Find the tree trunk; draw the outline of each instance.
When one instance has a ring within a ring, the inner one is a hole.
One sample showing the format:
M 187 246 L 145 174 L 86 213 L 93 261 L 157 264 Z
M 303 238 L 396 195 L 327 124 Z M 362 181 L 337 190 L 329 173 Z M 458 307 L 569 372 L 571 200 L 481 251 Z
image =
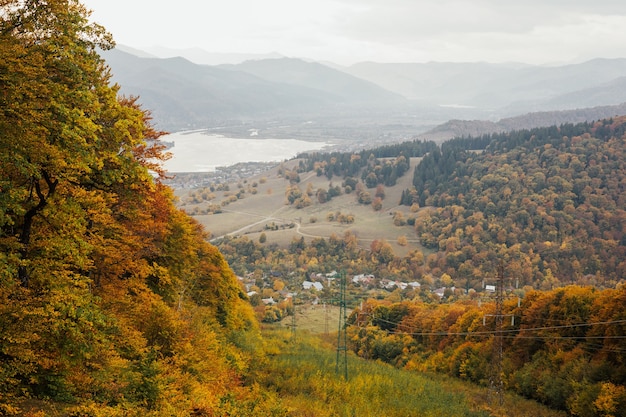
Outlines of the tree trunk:
M 33 179 L 34 184 L 34 188 L 36 195 L 39 200 L 37 204 L 29 209 L 24 215 L 19 241 L 21 245 L 20 255 L 22 260 L 28 259 L 29 253 L 29 245 L 35 216 L 41 212 L 48 203 L 48 199 L 53 195 L 58 184 L 58 180 L 52 179 L 48 173 L 44 171 L 42 176 L 47 186 L 47 193 L 43 191 L 39 180 Z M 23 287 L 28 287 L 30 278 L 26 264 L 18 266 L 18 277 Z

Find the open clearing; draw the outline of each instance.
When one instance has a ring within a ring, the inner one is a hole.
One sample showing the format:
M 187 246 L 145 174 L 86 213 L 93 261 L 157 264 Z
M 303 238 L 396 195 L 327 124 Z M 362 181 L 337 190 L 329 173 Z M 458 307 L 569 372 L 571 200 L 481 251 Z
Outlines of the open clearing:
M 317 190 L 341 185 L 342 179 L 336 176 L 331 180 L 323 176 L 319 177 L 312 172 L 301 174 L 298 186 L 303 192 L 312 191 L 311 205 L 298 210 L 287 204 L 285 195 L 289 182 L 279 174 L 279 166 L 263 173 L 229 185 L 227 191 L 213 191 L 211 200 L 198 203 L 189 203 L 189 195 L 198 190 L 187 190 L 178 193 L 181 200 L 181 205 L 188 213 L 201 212 L 211 204 L 220 204 L 222 212 L 218 214 L 201 214 L 193 216 L 211 233 L 212 240 L 227 236 L 246 236 L 257 242 L 262 232 L 267 236 L 266 244 L 277 244 L 282 247 L 286 246 L 295 238 L 304 237 L 307 242 L 315 238 L 329 238 L 332 234 L 341 237 L 347 232 L 353 233 L 357 238 L 361 247 L 369 248 L 374 239 L 386 239 L 394 248 L 397 255 L 402 256 L 414 249 L 423 250 L 411 225 L 395 226 L 393 216 L 396 211 L 402 212 L 405 219 L 415 214 L 411 212 L 409 207 L 398 205 L 403 190 L 411 188 L 414 168 L 421 158 L 411 158 L 411 169 L 392 187 L 384 187 L 385 197 L 382 210 L 374 211 L 371 205 L 362 205 L 357 202 L 355 193 L 343 194 L 323 204 L 318 202 L 315 196 Z M 339 213 L 353 216 L 354 222 L 350 224 L 327 220 L 329 215 Z M 282 169 L 296 170 L 298 164 L 298 160 L 282 163 Z M 397 243 L 400 236 L 407 238 L 407 244 L 402 246 Z M 243 190 L 240 198 L 233 197 L 239 190 Z M 374 194 L 375 189 L 369 189 L 370 194 Z
M 310 332 L 312 334 L 336 334 L 339 324 L 339 319 L 340 307 L 327 304 L 309 305 L 296 305 L 296 334 L 300 331 Z M 281 326 L 291 328 L 292 324 L 292 316 L 286 316 L 280 323 Z

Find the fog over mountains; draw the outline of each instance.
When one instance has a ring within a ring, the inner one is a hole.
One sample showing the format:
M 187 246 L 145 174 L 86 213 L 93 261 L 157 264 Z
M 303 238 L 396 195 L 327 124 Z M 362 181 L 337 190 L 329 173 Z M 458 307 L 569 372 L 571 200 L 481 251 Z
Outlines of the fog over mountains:
M 361 63 L 351 66 L 345 70 L 354 76 L 374 82 L 387 89 L 401 94 L 407 98 L 430 104 L 445 104 L 470 106 L 480 108 L 503 109 L 506 113 L 545 110 L 559 110 L 599 105 L 618 104 L 626 101 L 626 89 L 617 89 L 615 83 L 626 75 L 626 59 L 596 59 L 585 63 L 551 67 L 533 66 L 518 64 L 460 63 L 394 64 Z M 593 90 L 594 97 L 602 93 L 606 99 L 599 102 L 592 97 L 589 90 Z M 576 102 L 571 102 L 567 98 L 577 96 Z
M 492 121 L 534 112 L 579 109 L 603 106 L 602 117 L 611 117 L 620 109 L 608 107 L 626 102 L 626 59 L 597 59 L 578 64 L 546 67 L 522 64 L 458 63 L 361 63 L 346 67 L 277 56 L 260 57 L 213 55 L 199 51 L 181 51 L 180 55 L 197 56 L 200 62 L 235 62 L 221 65 L 202 65 L 182 57 L 158 58 L 152 53 L 124 47 L 102 52 L 124 94 L 140 96 L 144 107 L 150 109 L 159 127 L 171 131 L 189 128 L 204 128 L 251 120 L 277 121 L 322 119 L 331 124 L 402 125 L 414 127 L 416 134 L 452 119 L 479 119 Z

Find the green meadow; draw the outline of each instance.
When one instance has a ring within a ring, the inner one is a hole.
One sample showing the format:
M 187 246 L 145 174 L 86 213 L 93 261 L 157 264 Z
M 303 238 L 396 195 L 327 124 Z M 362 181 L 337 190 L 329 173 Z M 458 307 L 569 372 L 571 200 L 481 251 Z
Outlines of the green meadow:
M 488 389 L 443 376 L 396 369 L 384 363 L 360 359 L 352 355 L 348 355 L 348 380 L 344 378 L 342 367 L 337 373 L 337 351 L 331 344 L 333 337 L 328 335 L 325 341 L 306 332 L 298 332 L 294 341 L 290 330 L 266 329 L 263 334 L 267 345 L 267 356 L 250 375 L 254 382 L 275 390 L 290 416 L 389 417 L 442 417 L 523 416 L 550 417 L 564 416 L 565 414 L 548 409 L 534 402 L 506 394 L 501 407 Z

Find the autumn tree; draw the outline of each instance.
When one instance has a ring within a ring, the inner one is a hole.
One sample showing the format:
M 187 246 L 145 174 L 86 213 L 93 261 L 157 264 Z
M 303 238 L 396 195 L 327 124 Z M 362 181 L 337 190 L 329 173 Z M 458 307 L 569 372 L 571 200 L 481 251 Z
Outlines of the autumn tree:
M 517 300 L 506 297 L 502 307 L 504 315 L 516 317 L 513 321 L 504 323 L 503 362 L 507 365 L 503 374 L 508 389 L 574 415 L 598 416 L 619 414 L 626 404 L 623 350 L 616 347 L 623 337 L 625 300 L 626 292 L 622 289 L 599 290 L 591 287 L 570 286 L 546 292 L 529 291 L 519 305 Z M 348 331 L 354 352 L 361 357 L 379 359 L 398 366 L 417 370 L 441 372 L 488 386 L 495 302 L 462 301 L 451 304 L 435 304 L 418 301 L 404 302 L 376 301 L 370 299 L 351 314 Z
M 380 197 L 376 197 L 372 202 L 372 209 L 373 207 L 374 211 L 378 211 L 382 210 L 383 204 L 383 202 L 381 198 Z
M 2 248 L 2 297 L 19 297 L 21 302 L 10 307 L 26 313 L 12 326 L 7 326 L 2 350 L 9 353 L 13 378 L 26 378 L 44 368 L 35 379 L 42 388 L 61 373 L 84 372 L 84 366 L 91 366 L 86 357 L 107 348 L 105 344 L 87 338 L 89 326 L 95 326 L 96 333 L 106 331 L 106 326 L 97 328 L 96 323 L 104 314 L 93 302 L 88 286 L 99 262 L 97 254 L 108 252 L 102 248 L 116 235 L 121 245 L 128 233 L 121 228 L 116 215 L 123 199 L 134 195 L 128 186 L 149 189 L 155 184 L 147 168 L 162 172 L 152 161 L 159 156 L 160 147 L 149 145 L 160 135 L 146 124 L 147 116 L 132 100 L 118 99 L 116 87 L 109 86 L 110 77 L 96 48 L 111 48 L 111 39 L 101 27 L 89 23 L 87 11 L 77 1 L 9 1 L 3 3 L 0 18 L 0 165 L 1 191 L 0 244 Z M 17 346 L 14 332 L 29 331 L 40 338 L 19 338 L 21 345 Z M 61 314 L 62 319 L 54 320 L 58 313 L 77 310 L 86 315 Z M 32 353 L 44 347 L 47 354 L 31 357 Z M 56 337 L 63 343 L 46 344 Z M 66 361 L 71 350 L 75 359 Z M 70 328 L 75 337 L 67 336 Z
M 134 98 L 118 97 L 119 87 L 110 84 L 110 74 L 97 50 L 113 47 L 110 37 L 100 26 L 88 22 L 89 13 L 75 0 L 26 1 L 11 0 L 0 2 L 0 329 L 0 410 L 20 396 L 37 396 L 68 402 L 91 401 L 140 409 L 164 407 L 171 397 L 181 401 L 176 407 L 191 410 L 191 399 L 183 392 L 194 392 L 195 403 L 211 404 L 233 384 L 233 372 L 218 348 L 218 335 L 254 329 L 254 318 L 234 275 L 218 250 L 206 241 L 207 235 L 195 221 L 174 207 L 172 192 L 159 181 L 165 175 L 160 165 L 165 156 L 158 140 L 161 133 L 151 126 L 149 115 Z M 180 374 L 174 358 L 185 364 L 187 375 L 213 374 L 212 392 L 200 388 L 202 377 L 159 379 L 162 372 Z M 201 363 L 194 349 L 204 352 Z

